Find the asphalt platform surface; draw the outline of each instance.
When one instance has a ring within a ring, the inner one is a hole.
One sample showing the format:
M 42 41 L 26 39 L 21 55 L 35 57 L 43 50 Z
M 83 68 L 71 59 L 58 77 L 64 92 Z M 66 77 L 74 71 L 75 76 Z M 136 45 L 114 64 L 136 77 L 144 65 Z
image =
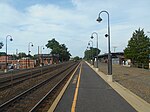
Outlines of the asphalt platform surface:
M 115 91 L 100 77 L 84 62 L 83 61 L 81 68 L 81 75 L 80 72 L 79 73 L 80 69 L 79 67 L 78 69 L 71 81 L 62 98 L 58 104 L 55 110 L 55 112 L 71 112 L 73 102 L 74 98 L 75 90 L 78 89 L 77 101 L 76 102 L 75 108 L 75 112 L 136 112 L 136 110 L 129 104 Z M 80 74 L 80 80 L 79 87 L 76 88 L 77 83 L 79 74 Z

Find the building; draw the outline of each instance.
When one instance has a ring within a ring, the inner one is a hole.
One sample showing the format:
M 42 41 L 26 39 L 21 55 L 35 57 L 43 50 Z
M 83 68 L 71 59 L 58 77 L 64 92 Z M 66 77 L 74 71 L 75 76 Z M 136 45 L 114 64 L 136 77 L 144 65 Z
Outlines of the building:
M 33 57 L 36 59 L 31 59 L 28 57 L 26 57 L 19 59 L 12 58 L 14 57 L 11 55 L 7 55 L 7 69 L 21 69 L 34 68 L 35 66 L 39 66 L 46 65 L 55 64 L 59 63 L 59 55 L 51 54 L 38 54 Z M 6 57 L 5 55 L 7 54 L 3 53 L 3 55 L 0 55 L 0 69 L 2 69 L 2 70 L 6 69 Z
M 45 54 L 36 54 L 35 56 L 37 64 L 38 65 L 46 65 L 55 64 L 59 63 L 59 55 Z
M 5 69 L 6 67 L 6 56 L 5 55 L 1 55 L 0 58 L 0 69 Z M 12 56 L 10 55 L 8 55 L 7 58 L 7 65 L 11 64 L 11 61 L 9 60 L 12 60 Z
M 8 55 L 7 58 L 7 69 L 13 69 L 11 68 L 16 69 L 21 69 L 30 68 L 34 68 L 36 63 L 35 60 L 30 59 L 26 58 L 19 59 L 17 60 L 13 59 L 13 56 L 12 55 Z M 5 68 L 6 70 L 6 56 L 0 56 L 0 69 L 4 70 Z
M 32 59 L 26 58 L 21 58 L 23 59 L 13 60 L 12 61 L 12 65 L 14 68 L 15 69 L 21 69 L 34 68 L 36 64 L 36 61 Z
M 124 52 L 117 52 L 115 53 L 111 53 L 112 57 L 112 64 L 117 64 L 126 66 L 130 67 L 132 64 L 132 63 L 131 59 L 125 59 L 124 54 Z M 99 55 L 98 58 L 100 62 L 102 62 L 107 63 L 108 61 L 108 53 L 104 53 L 106 54 Z M 145 65 L 147 66 L 145 67 L 150 69 L 150 55 L 149 58 L 149 62 L 148 68 L 147 65 Z
M 124 60 L 125 62 L 124 53 L 122 52 L 117 52 L 115 53 L 111 53 L 112 59 L 112 64 L 121 64 L 119 65 L 123 64 Z M 98 58 L 101 62 L 107 63 L 108 61 L 108 53 L 104 53 L 106 54 L 99 55 Z

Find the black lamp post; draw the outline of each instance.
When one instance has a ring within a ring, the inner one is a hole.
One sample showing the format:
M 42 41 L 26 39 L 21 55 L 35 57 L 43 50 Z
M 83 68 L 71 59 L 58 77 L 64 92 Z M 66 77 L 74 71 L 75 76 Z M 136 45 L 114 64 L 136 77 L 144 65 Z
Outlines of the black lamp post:
M 43 64 L 43 59 L 42 48 L 44 51 L 44 46 L 41 46 L 41 53 L 42 65 L 43 66 L 44 62 Z
M 87 59 L 89 62 L 90 54 L 88 51 L 90 51 L 88 49 L 88 47 L 89 49 L 88 45 L 86 50 L 87 52 Z
M 105 37 L 108 37 L 108 75 L 112 75 L 112 61 L 110 47 L 110 28 L 109 17 L 109 13 L 106 11 L 101 11 L 99 14 L 97 21 L 100 22 L 102 21 L 102 18 L 100 16 L 102 12 L 103 14 L 103 12 L 107 14 L 108 16 L 108 34 L 105 35 Z
M 97 40 L 97 50 L 96 63 L 96 68 L 98 68 L 98 33 L 94 32 L 93 32 L 91 36 L 91 40 L 92 39 L 95 37 L 93 36 L 95 33 Z
M 7 41 L 8 37 L 10 37 L 10 41 L 14 41 L 13 40 L 11 35 L 7 35 L 6 38 L 6 57 L 5 62 L 6 60 L 5 64 L 6 68 L 5 70 L 6 70 L 5 72 L 7 72 L 7 66 L 8 65 L 7 60 L 8 56 L 7 58 Z
M 150 53 L 148 56 L 149 60 L 150 58 Z M 150 31 L 147 31 L 147 33 L 150 33 Z M 149 65 L 149 70 L 150 68 L 150 63 Z M 149 41 L 150 43 L 150 38 Z M 149 48 L 150 50 L 150 47 Z
M 92 61 L 92 65 L 94 65 L 93 56 L 93 41 L 91 39 L 88 43 L 89 46 L 91 41 L 92 45 L 91 53 L 92 55 L 91 54 Z
M 33 43 L 31 42 L 29 42 L 28 45 L 28 67 L 30 67 L 30 63 L 29 58 L 31 50 L 30 51 L 30 46 L 33 47 Z

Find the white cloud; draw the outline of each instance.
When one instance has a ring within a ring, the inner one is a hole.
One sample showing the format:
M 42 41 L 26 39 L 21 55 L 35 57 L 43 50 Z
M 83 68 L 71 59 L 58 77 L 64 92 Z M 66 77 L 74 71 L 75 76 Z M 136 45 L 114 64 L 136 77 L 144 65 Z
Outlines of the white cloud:
M 87 46 L 88 41 L 90 40 L 90 36 L 93 31 L 97 31 L 99 35 L 99 46 L 102 52 L 107 52 L 107 40 L 104 36 L 107 32 L 107 15 L 102 13 L 103 22 L 98 24 L 96 21 L 98 14 L 101 10 L 106 10 L 110 13 L 111 33 L 111 40 L 112 46 L 117 46 L 117 50 L 119 51 L 123 50 L 132 34 L 132 32 L 140 27 L 145 29 L 145 31 L 149 30 L 149 23 L 150 15 L 148 12 L 150 9 L 148 5 L 149 0 L 145 0 L 145 2 L 136 0 L 130 1 L 123 1 L 117 0 L 113 1 L 109 0 L 79 0 L 72 0 L 73 6 L 75 7 L 68 9 L 70 8 L 64 8 L 57 5 L 51 4 L 44 5 L 42 4 L 35 4 L 25 8 L 22 12 L 9 4 L 0 3 L 0 26 L 1 30 L 0 35 L 2 41 L 5 42 L 5 38 L 8 33 L 14 37 L 14 41 L 10 45 L 9 49 L 9 53 L 14 53 L 16 48 L 17 50 L 27 52 L 27 47 L 29 42 L 32 41 L 35 45 L 33 49 L 32 53 L 37 53 L 37 46 L 41 46 L 47 44 L 47 41 L 55 37 L 60 43 L 64 43 L 68 47 L 71 52 L 71 54 L 76 55 L 83 56 L 83 53 Z M 94 39 L 94 46 L 96 46 L 95 43 L 96 43 Z M 4 47 L 1 51 L 5 51 Z M 136 4 L 133 3 L 136 2 Z
M 67 41 L 69 37 L 71 41 L 67 43 L 69 44 L 69 43 L 75 39 L 71 39 L 72 37 L 75 38 L 79 35 L 72 35 L 80 32 L 76 32 L 77 27 L 78 28 L 81 28 L 81 32 L 82 32 L 82 28 L 84 28 L 84 26 L 81 22 L 82 20 L 86 20 L 85 19 L 84 15 L 78 15 L 74 14 L 74 11 L 60 9 L 58 6 L 50 5 L 42 6 L 44 5 L 35 5 L 27 8 L 25 12 L 19 12 L 9 5 L 5 4 L 1 4 L 0 9 L 3 9 L 4 6 L 5 10 L 5 15 L 1 13 L 2 20 L 4 20 L 5 21 L 1 21 L 1 27 L 7 26 L 6 29 L 4 29 L 3 33 L 5 32 L 5 34 L 2 34 L 4 36 L 3 41 L 5 41 L 5 35 L 10 34 L 14 37 L 14 44 L 15 42 L 14 48 L 20 48 L 19 50 L 23 49 L 26 53 L 26 47 L 29 41 L 30 42 L 31 41 L 37 45 L 43 44 L 45 45 L 50 38 L 51 40 L 52 36 L 61 39 L 57 41 L 61 41 L 65 43 L 66 45 L 65 41 Z M 14 52 L 15 50 L 16 49 L 11 49 L 11 52 Z M 70 35 L 68 37 L 64 36 L 66 35 Z M 58 36 L 62 36 L 64 38 L 62 38 Z M 6 31 L 9 29 L 11 31 Z M 35 49 L 34 54 L 36 51 Z

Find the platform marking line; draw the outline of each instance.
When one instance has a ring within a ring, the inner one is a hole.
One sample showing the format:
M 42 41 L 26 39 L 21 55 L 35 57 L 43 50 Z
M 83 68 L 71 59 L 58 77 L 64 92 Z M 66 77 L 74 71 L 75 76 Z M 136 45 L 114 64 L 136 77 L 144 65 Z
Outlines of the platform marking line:
M 76 87 L 73 101 L 72 105 L 71 112 L 75 112 L 76 105 L 78 93 L 80 81 L 81 70 L 82 68 L 82 62 L 81 64 L 79 73 L 78 78 L 78 79 Z
M 76 84 L 78 77 L 77 75 L 76 75 L 72 83 L 72 84 Z
M 71 81 L 71 80 L 75 74 L 77 70 L 81 64 L 81 62 L 76 68 L 72 74 L 68 81 L 63 88 L 53 103 L 48 111 L 49 112 L 54 112 L 54 111 L 62 97 L 64 93 L 69 85 L 69 84 Z

